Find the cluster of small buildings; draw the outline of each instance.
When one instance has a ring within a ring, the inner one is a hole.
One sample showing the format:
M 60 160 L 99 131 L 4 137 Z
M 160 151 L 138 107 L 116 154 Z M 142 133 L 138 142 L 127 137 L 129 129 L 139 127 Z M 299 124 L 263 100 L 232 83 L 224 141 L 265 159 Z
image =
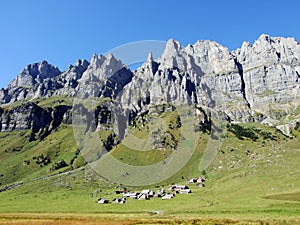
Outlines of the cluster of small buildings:
M 188 194 L 192 193 L 191 189 L 188 186 L 184 185 L 170 185 L 168 191 L 167 191 L 163 188 L 158 190 L 155 192 L 151 190 L 143 190 L 140 192 L 131 192 L 125 189 L 126 190 L 119 190 L 115 191 L 115 195 L 116 194 L 122 195 L 122 197 L 114 198 L 111 202 L 112 203 L 121 204 L 125 204 L 127 199 L 132 198 L 130 199 L 144 200 L 148 200 L 152 198 L 161 198 L 162 200 L 171 199 L 177 194 Z M 188 181 L 189 184 L 196 184 L 198 188 L 199 187 L 205 187 L 205 183 L 206 179 L 203 177 L 195 177 L 197 178 L 193 178 Z M 99 198 L 98 201 L 99 204 L 104 204 L 111 203 L 108 199 L 103 198 Z
M 172 199 L 177 194 L 188 194 L 192 193 L 191 189 L 188 186 L 184 185 L 171 185 L 170 187 L 169 185 L 169 189 L 167 192 L 164 188 L 160 189 L 155 192 L 151 190 L 143 190 L 140 192 L 131 192 L 125 189 L 126 190 L 119 190 L 115 191 L 115 194 L 119 194 L 123 196 L 122 197 L 114 198 L 111 203 L 124 204 L 125 204 L 127 199 L 132 198 L 130 199 L 145 200 L 149 200 L 152 198 L 160 198 L 163 200 Z M 197 187 L 205 187 L 204 183 L 205 183 L 206 179 L 204 177 L 201 177 L 197 178 L 193 178 L 187 182 L 190 184 L 197 184 Z M 106 204 L 111 202 L 107 199 L 103 198 L 99 198 L 98 201 L 99 204 Z

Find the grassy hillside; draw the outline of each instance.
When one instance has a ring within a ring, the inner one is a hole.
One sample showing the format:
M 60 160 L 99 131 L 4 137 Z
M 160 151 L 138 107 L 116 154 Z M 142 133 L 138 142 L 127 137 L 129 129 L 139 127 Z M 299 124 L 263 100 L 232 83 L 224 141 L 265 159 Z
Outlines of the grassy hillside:
M 63 125 L 43 140 L 41 141 L 28 142 L 26 136 L 29 135 L 30 131 L 17 131 L 0 133 L 0 156 L 1 160 L 0 169 L 0 173 L 3 177 L 0 181 L 3 185 L 18 181 L 22 181 L 48 175 L 54 174 L 71 168 L 73 159 L 75 158 L 78 153 L 76 144 L 75 143 L 72 128 L 66 125 Z M 64 160 L 68 166 L 58 171 L 54 169 L 54 164 L 62 160 Z
M 196 176 L 207 175 L 206 188 L 198 188 L 194 185 L 189 185 L 192 190 L 192 194 L 186 195 L 178 195 L 171 200 L 152 199 L 148 201 L 141 201 L 129 199 L 125 205 L 114 204 L 102 205 L 97 204 L 96 200 L 101 196 L 111 200 L 118 195 L 113 192 L 125 186 L 110 182 L 96 173 L 87 166 L 81 167 L 85 162 L 79 151 L 74 139 L 72 127 L 67 125 L 62 125 L 42 141 L 28 142 L 27 138 L 29 131 L 0 132 L 0 182 L 3 187 L 14 182 L 24 182 L 22 186 L 6 191 L 0 192 L 0 213 L 22 212 L 65 213 L 113 213 L 129 215 L 136 214 L 150 216 L 153 211 L 162 211 L 161 216 L 180 216 L 236 219 L 242 221 L 276 221 L 273 223 L 296 223 L 300 221 L 300 169 L 299 165 L 300 155 L 300 132 L 293 130 L 294 138 L 287 138 L 275 129 L 259 124 L 252 124 L 228 125 L 217 156 L 211 165 L 204 171 L 199 171 L 199 165 L 210 136 L 205 133 L 199 133 L 197 148 L 190 160 L 180 171 L 166 181 L 146 187 L 125 187 L 133 191 L 148 188 L 155 190 L 162 187 L 166 188 L 173 183 L 187 184 L 188 179 Z M 114 148 L 111 152 L 115 157 L 133 165 L 141 165 L 152 164 L 163 159 L 171 149 L 142 151 L 138 152 L 121 144 Z M 150 127 L 137 124 L 131 128 L 131 132 L 141 139 L 145 139 L 149 137 L 146 131 Z M 169 123 L 175 115 L 169 114 L 159 117 Z M 55 168 L 56 163 L 63 159 L 67 165 L 62 168 Z M 177 130 L 166 127 L 173 136 L 178 135 Z M 105 139 L 107 135 L 103 133 L 98 136 Z

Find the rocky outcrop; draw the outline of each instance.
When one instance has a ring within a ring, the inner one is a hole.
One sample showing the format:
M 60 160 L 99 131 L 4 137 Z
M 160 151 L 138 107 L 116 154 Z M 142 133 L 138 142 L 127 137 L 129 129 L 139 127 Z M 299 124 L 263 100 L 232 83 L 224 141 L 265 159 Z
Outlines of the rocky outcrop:
M 296 126 L 297 122 L 289 122 L 291 123 L 280 125 L 278 125 L 275 127 L 285 135 L 289 137 L 293 137 L 293 134 L 292 136 L 291 132 Z
M 47 112 L 43 111 L 43 109 L 32 103 L 27 103 L 29 104 L 19 106 L 15 108 L 9 110 L 5 110 L 2 112 L 1 119 L 1 127 L 2 127 L 1 131 L 10 131 L 15 129 L 19 130 L 32 129 L 36 132 L 43 126 L 47 124 L 46 120 L 50 120 L 50 114 Z M 42 121 L 44 122 L 41 122 L 41 118 L 43 118 Z M 33 122 L 34 119 L 34 124 Z
M 15 107 L 11 109 L 0 109 L 0 126 L 1 132 L 5 131 L 20 130 L 31 130 L 32 132 L 31 140 L 35 138 L 35 135 L 40 138 L 47 136 L 50 132 L 56 128 L 62 123 L 71 123 L 70 115 L 71 107 L 62 105 L 51 108 L 43 108 L 33 103 L 27 103 L 22 105 Z

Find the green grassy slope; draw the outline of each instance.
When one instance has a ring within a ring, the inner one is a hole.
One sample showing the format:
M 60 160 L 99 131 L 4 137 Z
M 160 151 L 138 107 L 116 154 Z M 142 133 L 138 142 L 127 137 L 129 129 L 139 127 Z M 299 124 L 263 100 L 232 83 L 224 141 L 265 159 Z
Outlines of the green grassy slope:
M 63 124 L 57 131 L 52 133 L 48 137 L 41 141 L 28 142 L 26 136 L 30 131 L 17 131 L 0 133 L 0 156 L 1 160 L 0 167 L 0 174 L 2 174 L 2 178 L 0 182 L 3 185 L 18 181 L 22 181 L 56 173 L 60 171 L 50 171 L 50 169 L 58 161 L 64 160 L 69 166 L 62 169 L 70 169 L 72 159 L 74 159 L 77 152 L 77 147 L 74 140 L 72 127 Z
M 106 205 L 100 205 L 95 202 L 100 196 L 112 200 L 115 196 L 114 191 L 123 187 L 99 176 L 87 166 L 81 167 L 84 162 L 77 149 L 71 126 L 63 125 L 43 140 L 39 142 L 27 142 L 28 131 L 16 131 L 8 133 L 0 133 L 0 183 L 4 185 L 19 181 L 26 181 L 22 186 L 5 192 L 0 192 L 0 212 L 63 212 L 92 213 L 96 212 L 109 213 L 146 213 L 154 211 L 162 211 L 166 214 L 185 214 L 207 216 L 235 216 L 268 219 L 276 218 L 283 219 L 299 220 L 300 210 L 299 194 L 300 190 L 300 169 L 299 165 L 300 155 L 300 135 L 299 131 L 294 131 L 295 138 L 287 138 L 273 128 L 258 124 L 244 124 L 228 128 L 217 156 L 213 162 L 205 172 L 208 177 L 205 188 L 198 188 L 194 185 L 189 185 L 194 193 L 187 195 L 178 195 L 170 201 L 164 201 L 160 199 L 152 199 L 148 201 L 128 200 L 125 205 L 110 204 Z M 204 171 L 199 171 L 199 165 L 209 139 L 209 134 L 200 133 L 197 148 L 190 160 L 177 174 L 165 181 L 148 187 L 126 187 L 131 190 L 139 190 L 146 188 L 156 189 L 175 183 L 187 184 L 189 178 L 202 175 Z M 145 156 L 143 151 L 139 154 L 123 145 L 118 145 L 112 152 L 116 158 L 120 158 L 135 165 L 142 165 L 147 162 L 150 164 L 160 160 L 165 156 L 154 150 Z M 57 161 L 64 160 L 68 166 L 58 170 L 50 170 Z M 42 155 L 47 156 L 52 160 L 46 165 L 37 164 L 37 158 Z M 147 138 L 147 134 L 137 125 L 132 131 L 140 134 L 140 138 Z M 34 178 L 49 176 L 38 180 Z M 72 167 L 80 167 L 71 171 Z M 78 165 L 74 166 L 76 161 Z

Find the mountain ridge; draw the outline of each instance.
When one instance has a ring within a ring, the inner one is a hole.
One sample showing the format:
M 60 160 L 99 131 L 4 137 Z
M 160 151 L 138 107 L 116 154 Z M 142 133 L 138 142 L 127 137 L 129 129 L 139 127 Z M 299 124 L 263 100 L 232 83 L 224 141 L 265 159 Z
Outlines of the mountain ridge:
M 0 90 L 0 107 L 4 108 L 17 102 L 32 101 L 39 98 L 47 98 L 60 96 L 85 98 L 92 97 L 97 98 L 105 97 L 113 99 L 118 98 L 125 115 L 132 114 L 137 115 L 148 109 L 150 105 L 169 103 L 180 104 L 185 103 L 192 104 L 203 109 L 207 115 L 211 109 L 224 113 L 232 122 L 246 122 L 257 121 L 273 125 L 285 125 L 280 122 L 299 107 L 300 53 L 300 44 L 293 38 L 271 37 L 263 33 L 252 45 L 245 41 L 239 49 L 232 51 L 214 41 L 204 40 L 197 41 L 194 45 L 181 46 L 179 42 L 171 39 L 166 43 L 166 47 L 160 58 L 155 60 L 151 57 L 140 67 L 132 71 L 118 59 L 111 54 L 105 55 L 93 55 L 91 61 L 78 60 L 74 66 L 70 66 L 66 71 L 62 72 L 56 67 L 51 65 L 44 61 L 26 66 L 17 77 L 6 88 Z M 2 132 L 7 126 L 8 120 L 2 116 L 6 113 L 0 113 Z M 299 122 L 299 116 L 293 120 L 285 123 L 289 126 Z M 282 130 L 286 135 L 290 135 L 285 126 Z

